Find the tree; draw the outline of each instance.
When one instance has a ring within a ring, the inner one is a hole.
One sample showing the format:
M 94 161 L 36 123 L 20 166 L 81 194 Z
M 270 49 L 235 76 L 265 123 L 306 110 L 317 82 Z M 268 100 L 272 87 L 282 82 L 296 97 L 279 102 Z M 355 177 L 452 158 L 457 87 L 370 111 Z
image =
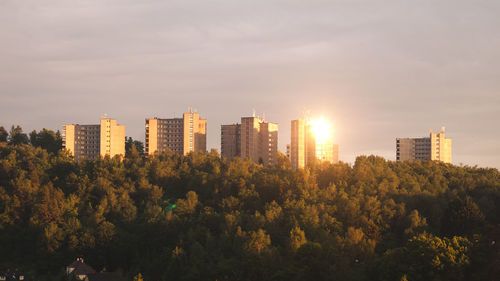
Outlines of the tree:
M 189 191 L 186 195 L 187 203 L 187 208 L 191 211 L 189 212 L 194 212 L 198 203 L 198 197 L 195 191 Z
M 126 137 L 125 148 L 125 156 L 128 157 L 131 155 L 136 154 L 136 153 L 142 157 L 143 155 L 144 157 L 144 145 L 141 141 L 135 140 L 132 139 L 132 137 L 128 137 L 127 139 Z
M 271 240 L 269 235 L 262 229 L 258 229 L 258 231 L 252 231 L 247 234 L 247 241 L 245 247 L 248 251 L 261 254 L 260 253 L 266 249 L 271 245 Z
M 8 135 L 9 135 L 8 133 L 3 126 L 0 126 L 0 142 L 7 142 L 8 140 Z
M 448 236 L 459 235 L 470 235 L 475 233 L 479 233 L 479 231 L 484 224 L 485 218 L 483 214 L 477 205 L 472 199 L 471 197 L 467 196 L 464 200 L 459 198 L 451 202 L 446 210 L 442 220 L 442 233 Z
M 283 169 L 290 169 L 291 165 L 290 160 L 286 155 L 279 151 L 278 152 L 277 167 L 279 167 Z
M 334 274 L 336 279 L 333 279 L 331 268 L 331 262 L 325 254 L 325 251 L 320 243 L 314 242 L 307 242 L 298 249 L 294 257 L 293 263 L 289 266 L 290 276 L 285 279 L 296 280 L 355 280 L 352 274 L 349 274 L 349 279 L 344 275 Z
M 179 199 L 176 201 L 175 208 L 175 212 L 182 215 L 185 215 L 194 213 L 198 204 L 198 197 L 195 191 L 188 191 L 186 195 L 186 199 Z
M 258 160 L 258 164 L 263 165 L 264 163 L 264 161 L 262 157 L 259 157 Z
M 50 153 L 56 153 L 62 149 L 62 145 L 63 141 L 59 131 L 55 132 L 51 130 L 44 129 L 38 133 L 37 133 L 36 129 L 29 134 L 30 138 L 30 142 L 32 146 L 36 147 L 40 147 L 46 150 Z
M 307 240 L 304 231 L 298 227 L 294 227 L 290 232 L 290 245 L 292 250 L 295 251 L 300 248 L 303 244 L 307 243 Z
M 144 280 L 141 273 L 138 273 L 136 276 L 135 275 L 133 280 L 136 281 L 144 281 Z
M 377 270 L 381 274 L 380 279 L 385 280 L 396 280 L 406 278 L 409 280 L 464 280 L 464 273 L 470 263 L 470 251 L 472 247 L 472 243 L 466 238 L 457 236 L 452 238 L 440 238 L 433 235 L 424 233 L 410 239 L 405 247 L 393 249 L 386 252 L 380 263 L 381 267 Z
M 139 271 L 150 280 L 348 280 L 496 280 L 499 275 L 500 257 L 498 250 L 500 231 L 497 213 L 500 200 L 500 172 L 496 169 L 461 167 L 429 161 L 393 162 L 377 157 L 360 157 L 355 167 L 348 164 L 322 164 L 297 170 L 282 166 L 259 165 L 248 159 L 237 158 L 229 162 L 215 152 L 180 155 L 172 152 L 158 153 L 153 157 L 143 158 L 135 154 L 124 160 L 105 158 L 75 162 L 67 153 L 51 153 L 35 147 L 43 130 L 32 137 L 33 145 L 0 145 L 0 269 L 17 267 L 32 272 L 38 281 L 62 280 L 64 275 L 63 265 L 78 255 L 85 255 L 90 265 L 104 267 L 111 271 L 120 270 L 131 280 Z M 477 221 L 478 217 L 484 226 L 472 231 L 469 237 L 440 237 L 441 223 L 454 222 L 463 229 L 475 223 L 461 225 L 463 221 Z M 482 202 L 479 209 L 471 199 L 455 200 L 456 195 L 469 194 L 475 198 L 487 197 L 491 202 Z M 483 218 L 480 210 L 490 214 Z
M 29 144 L 29 140 L 27 135 L 23 133 L 23 131 L 22 129 L 18 124 L 15 128 L 13 124 L 9 135 L 9 144 L 12 145 Z
M 407 219 L 408 227 L 403 231 L 407 234 L 413 234 L 421 230 L 427 226 L 427 222 L 426 218 L 422 218 L 419 214 L 417 210 L 413 210 L 408 216 Z

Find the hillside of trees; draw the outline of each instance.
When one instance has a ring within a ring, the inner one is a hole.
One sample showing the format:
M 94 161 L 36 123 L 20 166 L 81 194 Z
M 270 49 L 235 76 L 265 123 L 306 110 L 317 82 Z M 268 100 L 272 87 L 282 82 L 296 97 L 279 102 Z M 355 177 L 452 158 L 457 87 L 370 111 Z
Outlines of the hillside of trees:
M 353 164 L 317 164 L 302 170 L 292 170 L 286 157 L 281 154 L 278 166 L 266 167 L 241 158 L 227 162 L 215 151 L 184 156 L 168 152 L 145 159 L 140 150 L 142 143 L 128 139 L 127 156 L 122 160 L 118 157 L 76 162 L 61 147 L 59 134 L 46 129 L 27 135 L 13 127 L 10 134 L 0 128 L 0 271 L 10 268 L 22 269 L 30 280 L 64 280 L 64 267 L 78 257 L 84 257 L 86 262 L 96 269 L 120 273 L 128 281 L 140 272 L 146 281 L 167 280 L 497 280 L 500 273 L 500 172 L 496 169 L 457 166 L 429 161 L 395 162 L 374 156 L 359 156 Z

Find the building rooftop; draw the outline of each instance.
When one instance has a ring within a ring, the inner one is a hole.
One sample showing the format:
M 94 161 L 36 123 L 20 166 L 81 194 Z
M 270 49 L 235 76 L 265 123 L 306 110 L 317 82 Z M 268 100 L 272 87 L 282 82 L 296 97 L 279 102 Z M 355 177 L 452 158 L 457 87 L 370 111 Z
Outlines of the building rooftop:
M 86 275 L 91 274 L 96 272 L 93 268 L 86 264 L 85 264 L 83 259 L 81 258 L 77 258 L 75 261 L 70 264 L 67 268 L 72 270 L 69 271 L 70 274 L 79 275 Z

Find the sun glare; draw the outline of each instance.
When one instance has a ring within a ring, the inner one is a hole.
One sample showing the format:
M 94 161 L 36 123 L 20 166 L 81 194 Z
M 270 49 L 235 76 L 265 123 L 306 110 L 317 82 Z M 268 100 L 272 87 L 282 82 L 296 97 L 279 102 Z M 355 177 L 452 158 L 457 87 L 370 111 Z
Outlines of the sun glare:
M 311 121 L 312 129 L 313 132 L 315 137 L 318 142 L 325 142 L 330 139 L 332 138 L 332 133 L 331 124 L 327 122 L 327 121 L 323 119 L 321 119 L 317 120 Z

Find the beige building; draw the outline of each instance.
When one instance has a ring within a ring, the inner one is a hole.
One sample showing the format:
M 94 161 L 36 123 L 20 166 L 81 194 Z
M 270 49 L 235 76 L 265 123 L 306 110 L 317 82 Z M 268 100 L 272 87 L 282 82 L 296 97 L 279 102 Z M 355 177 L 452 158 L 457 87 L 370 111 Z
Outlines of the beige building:
M 77 161 L 85 158 L 95 160 L 101 156 L 103 157 L 107 155 L 111 157 L 118 155 L 125 155 L 125 126 L 117 124 L 116 119 L 106 118 L 102 118 L 99 125 L 90 125 L 68 124 L 63 125 L 63 145 L 74 157 Z
M 430 136 L 427 138 L 396 138 L 396 161 L 419 160 L 434 160 L 446 163 L 451 163 L 452 145 L 452 140 L 445 137 L 445 130 L 443 126 L 439 133 L 433 133 L 431 129 Z
M 223 125 L 221 127 L 221 155 L 229 160 L 236 157 L 248 158 L 257 163 L 263 163 L 267 165 L 273 165 L 277 163 L 278 151 L 278 124 L 269 122 L 265 122 L 264 118 L 254 117 L 241 117 L 241 124 Z
M 309 153 L 306 153 L 306 143 L 307 139 L 306 137 L 308 128 L 306 124 L 307 124 L 306 120 L 291 120 L 291 139 L 289 156 L 292 168 L 296 169 L 300 167 L 301 168 L 305 167 L 306 163 L 306 155 L 311 154 L 311 150 L 309 148 Z M 311 143 L 310 141 L 307 143 Z
M 147 155 L 151 155 L 158 151 L 159 152 L 163 152 L 167 149 L 179 154 L 186 155 L 190 152 L 194 151 L 198 152 L 202 152 L 206 151 L 206 128 L 207 120 L 200 117 L 198 113 L 188 112 L 190 113 L 184 113 L 182 118 L 174 118 L 166 119 L 152 118 L 146 119 L 146 134 L 145 151 Z
M 308 120 L 300 119 L 291 121 L 291 139 L 289 156 L 292 168 L 296 169 L 298 168 L 302 168 L 313 163 L 318 160 L 333 163 L 338 163 L 338 151 L 339 153 L 338 144 L 333 144 L 333 138 L 330 134 L 320 137 L 315 136 L 314 123 Z

